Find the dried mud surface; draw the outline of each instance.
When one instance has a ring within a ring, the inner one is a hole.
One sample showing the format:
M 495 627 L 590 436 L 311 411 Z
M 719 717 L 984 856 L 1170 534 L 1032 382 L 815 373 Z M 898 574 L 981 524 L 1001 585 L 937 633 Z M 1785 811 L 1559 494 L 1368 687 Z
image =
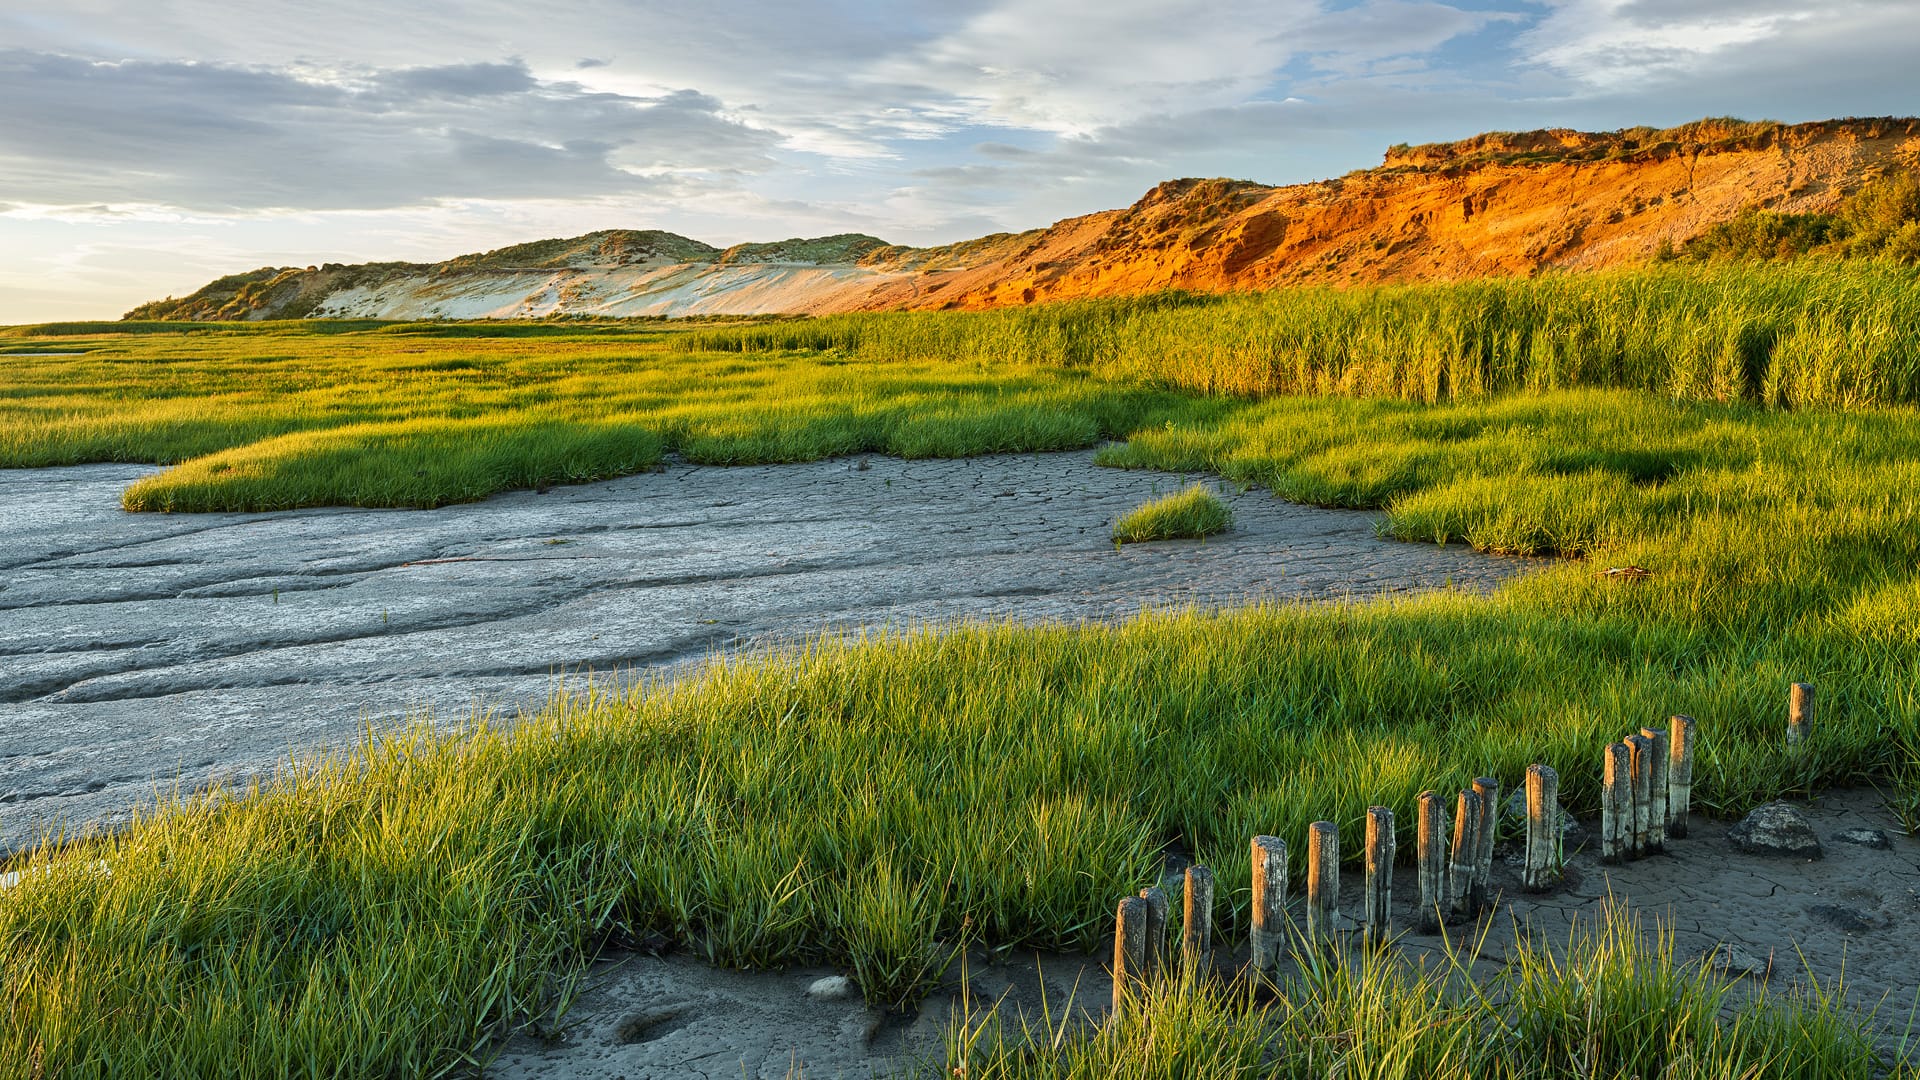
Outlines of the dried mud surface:
M 763 467 L 671 467 L 662 472 L 427 511 L 328 508 L 265 514 L 134 515 L 119 510 L 120 490 L 152 469 L 118 464 L 0 472 L 0 850 L 32 842 L 58 824 L 114 823 L 161 791 L 247 781 L 295 755 L 352 746 L 363 731 L 428 708 L 442 721 L 464 721 L 476 706 L 509 712 L 544 702 L 558 680 L 656 669 L 817 631 L 970 619 L 1113 620 L 1148 608 L 1491 586 L 1526 563 L 1375 537 L 1373 514 L 1290 506 L 1261 491 L 1230 495 L 1237 527 L 1207 541 L 1111 546 L 1112 519 L 1186 478 L 1099 468 L 1087 452 L 914 462 L 876 457 Z
M 1805 808 L 1826 849 L 1820 862 L 1741 854 L 1725 837 L 1729 824 L 1694 816 L 1690 838 L 1671 842 L 1668 852 L 1617 866 L 1600 865 L 1590 848 L 1573 852 L 1564 886 L 1539 896 L 1519 892 L 1516 844 L 1505 845 L 1496 864 L 1497 911 L 1439 934 L 1404 934 L 1398 945 L 1407 962 L 1446 965 L 1446 951 L 1479 956 L 1470 971 L 1483 980 L 1504 964 L 1522 927 L 1550 945 L 1565 942 L 1573 925 L 1593 925 L 1613 901 L 1639 916 L 1647 938 L 1664 928 L 1682 959 L 1711 955 L 1725 973 L 1755 993 L 1786 994 L 1816 981 L 1871 1018 L 1883 1054 L 1901 1053 L 1920 983 L 1920 840 L 1901 835 L 1873 792 L 1840 792 Z M 1028 954 L 995 961 L 978 954 L 950 970 L 944 986 L 911 1015 L 889 1014 L 851 998 L 821 1001 L 806 993 L 815 980 L 840 974 L 826 969 L 757 973 L 718 970 L 685 956 L 622 955 L 597 964 L 577 1005 L 537 1034 L 524 1032 L 508 1041 L 483 1075 L 500 1080 L 660 1080 L 683 1077 L 814 1078 L 941 1075 L 946 1036 L 970 996 L 976 1018 L 998 1003 L 1009 1026 L 1100 1022 L 1112 992 L 1102 958 Z M 1409 868 L 1394 883 L 1396 926 L 1411 925 L 1418 891 Z M 1834 834 L 1853 828 L 1881 828 L 1892 842 L 1884 851 L 1833 841 Z M 1358 875 L 1350 866 L 1343 877 L 1342 914 L 1357 915 L 1364 905 Z M 1244 946 L 1221 961 L 1223 974 L 1246 961 Z

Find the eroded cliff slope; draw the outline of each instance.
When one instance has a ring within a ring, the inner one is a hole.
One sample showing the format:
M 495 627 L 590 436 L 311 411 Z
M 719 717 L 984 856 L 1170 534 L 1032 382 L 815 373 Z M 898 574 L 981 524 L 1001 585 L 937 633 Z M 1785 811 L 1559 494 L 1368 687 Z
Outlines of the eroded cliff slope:
M 930 248 L 905 248 L 857 234 L 720 249 L 665 232 L 618 230 L 522 245 L 440 263 L 270 268 L 219 280 L 190 297 L 144 304 L 129 317 L 220 319 L 299 317 L 500 318 L 569 313 L 616 316 L 827 312 L 897 308 L 976 308 L 1177 288 L 1206 291 L 1532 274 L 1556 268 L 1596 268 L 1639 262 L 1755 207 L 1787 213 L 1828 212 L 1869 181 L 1892 170 L 1920 168 L 1920 119 L 1876 118 L 1789 125 L 1707 120 L 1672 129 L 1587 133 L 1561 129 L 1484 135 L 1462 142 L 1391 148 L 1380 167 L 1321 182 L 1280 187 L 1230 180 L 1173 180 L 1159 185 L 1130 207 L 1067 219 L 1047 228 Z

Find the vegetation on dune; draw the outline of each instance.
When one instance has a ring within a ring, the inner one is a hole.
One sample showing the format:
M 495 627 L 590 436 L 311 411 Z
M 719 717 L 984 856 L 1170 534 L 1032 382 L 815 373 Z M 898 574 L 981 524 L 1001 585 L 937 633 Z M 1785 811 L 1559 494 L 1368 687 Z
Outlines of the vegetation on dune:
M 1890 116 L 1843 119 L 1792 125 L 1769 120 L 1749 121 L 1731 117 L 1710 117 L 1664 129 L 1641 125 L 1609 132 L 1585 132 L 1562 128 L 1515 132 L 1489 132 L 1463 140 L 1414 146 L 1399 143 L 1386 151 L 1385 169 L 1441 169 L 1457 171 L 1488 166 L 1531 166 L 1576 163 L 1642 162 L 1680 155 L 1761 150 L 1837 133 L 1877 140 L 1890 132 L 1912 134 L 1920 130 L 1920 119 Z
M 1298 846 L 1308 821 L 1333 819 L 1356 851 L 1367 805 L 1387 804 L 1408 824 L 1417 792 L 1552 763 L 1574 811 L 1598 807 L 1596 746 L 1676 711 L 1700 720 L 1695 806 L 1718 814 L 1840 783 L 1879 782 L 1910 828 L 1920 827 L 1920 465 L 1913 273 L 1887 267 L 1793 265 L 1413 290 L 1099 303 L 977 316 L 868 316 L 704 331 L 548 326 L 477 338 L 461 327 L 67 337 L 86 357 L 1 358 L 0 460 L 14 465 L 99 460 L 183 461 L 128 498 L 185 505 L 288 505 L 361 496 L 430 502 L 508 484 L 642 468 L 669 451 L 715 462 L 789 460 L 859 449 L 938 454 L 1128 441 L 1100 451 L 1107 465 L 1214 473 L 1307 503 L 1384 508 L 1392 536 L 1563 556 L 1490 595 L 1148 616 L 1116 626 L 978 626 L 791 647 L 618 698 L 560 698 L 539 717 L 463 739 L 401 736 L 242 800 L 168 808 L 122 835 L 15 858 L 24 881 L 0 900 L 0 1075 L 408 1074 L 448 1068 L 561 993 L 597 941 L 660 934 L 723 965 L 844 965 L 876 1004 L 910 1002 L 963 942 L 1089 949 L 1174 840 L 1220 872 L 1219 923 L 1239 934 L 1247 917 L 1246 837 L 1272 831 Z M 1615 942 L 1568 962 L 1584 983 L 1519 964 L 1502 999 L 1452 997 L 1408 971 L 1327 971 L 1272 1005 L 1176 985 L 1130 1022 L 1041 1054 L 982 1039 L 956 1048 L 972 1075 L 1232 1074 L 1230 1065 L 1371 1075 L 1395 1047 L 1443 1074 L 1577 1075 L 1573 1046 L 1601 1074 L 1646 1069 L 1625 1019 L 1706 1075 L 1873 1075 L 1874 1064 L 1831 1002 L 1709 1026 L 1722 989 Z M 1779 739 L 1785 685 L 1821 685 L 1820 737 L 1790 756 Z M 1497 1018 L 1543 1037 L 1550 1052 L 1520 1057 L 1484 1033 Z M 1381 1040 L 1346 1039 L 1356 1014 L 1374 1018 Z M 1648 568 L 1644 580 L 1601 576 L 1618 564 Z
M 1151 500 L 1120 517 L 1113 525 L 1112 535 L 1116 544 L 1183 538 L 1201 538 L 1227 530 L 1232 524 L 1232 512 L 1210 487 L 1202 483 L 1196 483 L 1177 493 Z
M 1717 224 L 1687 241 L 1672 257 L 1682 256 L 1695 261 L 1759 259 L 1789 259 L 1810 254 L 1884 259 L 1909 265 L 1920 263 L 1920 173 L 1902 169 L 1876 178 L 1845 200 L 1834 213 L 1783 213 L 1752 207 L 1730 221 Z

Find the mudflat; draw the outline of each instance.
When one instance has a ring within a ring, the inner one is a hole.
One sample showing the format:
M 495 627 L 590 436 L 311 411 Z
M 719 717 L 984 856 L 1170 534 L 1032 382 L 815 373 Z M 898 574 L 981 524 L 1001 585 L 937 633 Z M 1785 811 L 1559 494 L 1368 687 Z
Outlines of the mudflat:
M 1233 530 L 1208 539 L 1113 547 L 1110 525 L 1122 513 L 1195 477 L 1098 468 L 1090 452 L 913 461 L 868 456 L 762 468 L 671 465 L 658 472 L 601 483 L 513 493 L 430 511 L 324 508 L 252 514 L 133 515 L 119 509 L 119 491 L 151 468 L 113 464 L 0 472 L 0 850 L 32 843 L 56 825 L 113 824 L 160 792 L 247 781 L 298 755 L 350 747 L 365 731 L 426 714 L 445 724 L 537 706 L 559 687 L 622 679 L 804 635 L 977 619 L 1114 620 L 1150 608 L 1343 598 L 1446 588 L 1487 589 L 1528 562 L 1376 537 L 1376 514 L 1287 505 L 1266 492 L 1221 490 L 1236 515 Z

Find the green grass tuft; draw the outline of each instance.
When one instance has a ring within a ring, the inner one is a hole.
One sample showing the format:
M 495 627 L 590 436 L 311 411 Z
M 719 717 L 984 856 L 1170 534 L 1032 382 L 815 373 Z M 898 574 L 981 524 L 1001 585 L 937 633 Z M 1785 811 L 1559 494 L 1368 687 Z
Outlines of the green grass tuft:
M 1204 483 L 1196 483 L 1180 492 L 1152 500 L 1125 514 L 1114 523 L 1112 533 L 1115 545 L 1181 538 L 1198 539 L 1225 531 L 1231 527 L 1233 518 L 1230 508 Z

